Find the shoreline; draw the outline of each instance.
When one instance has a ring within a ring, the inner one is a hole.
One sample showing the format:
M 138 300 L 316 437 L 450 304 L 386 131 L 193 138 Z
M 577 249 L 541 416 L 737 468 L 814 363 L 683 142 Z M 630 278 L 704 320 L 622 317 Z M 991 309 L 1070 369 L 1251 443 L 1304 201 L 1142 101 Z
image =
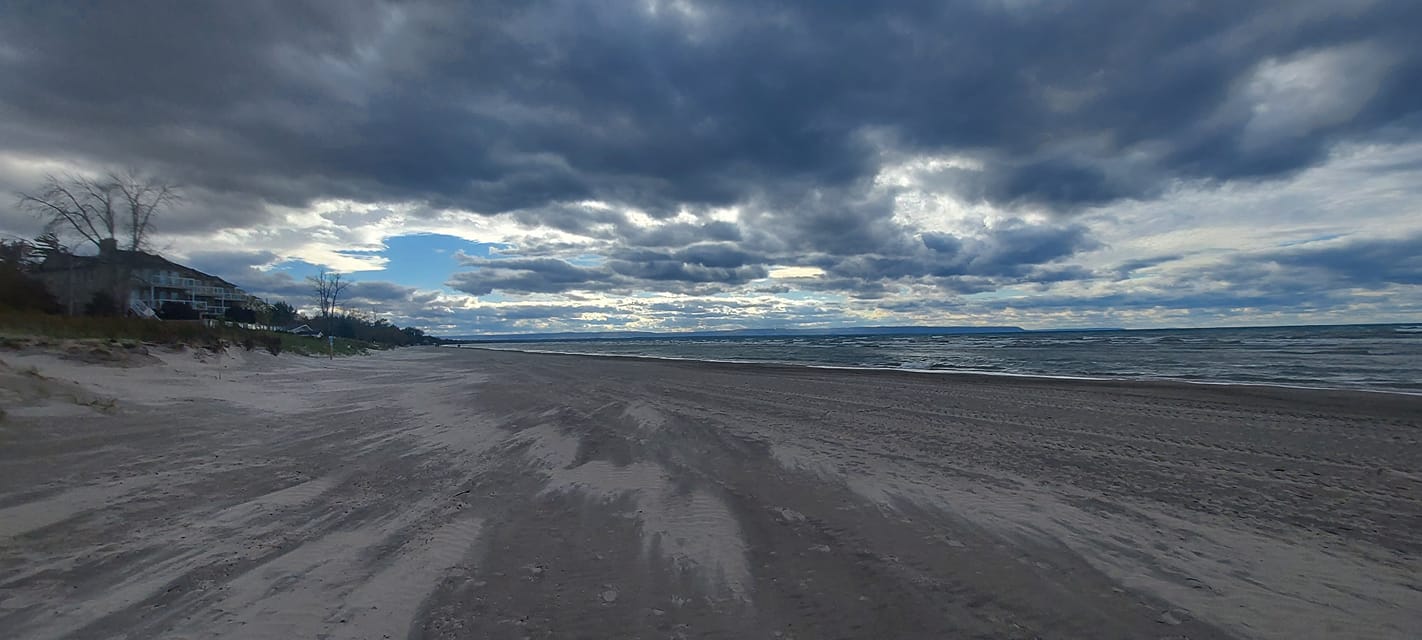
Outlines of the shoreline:
M 678 362 L 717 365 L 896 374 L 923 375 L 973 378 L 1033 380 L 1132 385 L 1189 386 L 1257 388 L 1330 393 L 1355 393 L 1391 396 L 1422 397 L 1422 390 L 1414 391 L 1386 388 L 1340 387 L 1297 385 L 1283 383 L 1195 380 L 1178 378 L 1102 377 L 939 369 L 835 365 L 806 363 L 704 359 L 688 357 L 551 351 L 539 351 L 481 346 L 449 345 L 433 348 L 517 353 L 539 356 L 563 356 L 659 362 Z

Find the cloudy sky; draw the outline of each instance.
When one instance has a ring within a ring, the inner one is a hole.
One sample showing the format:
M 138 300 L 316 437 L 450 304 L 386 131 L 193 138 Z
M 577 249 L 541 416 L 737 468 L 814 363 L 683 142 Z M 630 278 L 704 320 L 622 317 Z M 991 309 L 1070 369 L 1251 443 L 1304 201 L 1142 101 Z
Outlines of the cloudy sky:
M 158 220 L 157 250 L 265 296 L 308 305 L 304 276 L 324 267 L 355 279 L 350 308 L 448 335 L 511 331 L 933 324 L 1013 324 L 1027 327 L 1252 325 L 1309 322 L 1417 321 L 1422 306 L 1422 3 L 1411 1 L 1156 2 L 1020 0 L 850 1 L 408 2 L 10 2 L 0 5 L 0 190 L 31 191 L 48 175 L 132 168 L 181 184 L 187 198 Z M 8 198 L 0 201 L 0 234 L 32 237 L 42 226 Z

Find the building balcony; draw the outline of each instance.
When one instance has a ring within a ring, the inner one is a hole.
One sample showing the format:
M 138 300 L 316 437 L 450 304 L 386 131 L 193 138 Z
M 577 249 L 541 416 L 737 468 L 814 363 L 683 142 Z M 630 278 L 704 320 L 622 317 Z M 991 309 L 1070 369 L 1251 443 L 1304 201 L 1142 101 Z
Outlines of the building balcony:
M 179 278 L 155 275 L 147 277 L 147 281 L 150 285 L 177 288 L 192 288 L 197 286 L 197 280 L 190 278 Z

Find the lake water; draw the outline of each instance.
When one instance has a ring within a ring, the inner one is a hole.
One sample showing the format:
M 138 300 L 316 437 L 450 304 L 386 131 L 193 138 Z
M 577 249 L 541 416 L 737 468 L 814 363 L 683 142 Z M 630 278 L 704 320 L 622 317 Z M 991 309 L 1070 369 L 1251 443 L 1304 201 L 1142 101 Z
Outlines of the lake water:
M 684 337 L 504 343 L 479 345 L 488 348 L 540 352 L 923 371 L 1094 378 L 1165 379 L 1199 382 L 1262 384 L 1422 393 L 1422 324 L 1288 327 L 921 335 L 737 337 Z

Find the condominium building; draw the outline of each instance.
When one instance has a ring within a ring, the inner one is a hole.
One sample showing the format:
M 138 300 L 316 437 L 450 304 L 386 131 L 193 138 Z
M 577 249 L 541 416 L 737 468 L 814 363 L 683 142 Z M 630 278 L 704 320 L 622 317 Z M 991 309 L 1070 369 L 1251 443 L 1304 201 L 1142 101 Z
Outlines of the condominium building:
M 66 254 L 50 255 L 35 272 L 69 313 L 80 313 L 98 291 L 116 291 L 120 288 L 105 286 L 125 270 L 129 273 L 129 299 L 127 303 L 131 313 L 138 315 L 150 315 L 168 302 L 184 303 L 206 319 L 221 319 L 230 307 L 255 308 L 265 303 L 226 280 L 171 261 L 152 253 L 118 250 L 111 241 L 101 246 L 99 256 L 81 256 Z

